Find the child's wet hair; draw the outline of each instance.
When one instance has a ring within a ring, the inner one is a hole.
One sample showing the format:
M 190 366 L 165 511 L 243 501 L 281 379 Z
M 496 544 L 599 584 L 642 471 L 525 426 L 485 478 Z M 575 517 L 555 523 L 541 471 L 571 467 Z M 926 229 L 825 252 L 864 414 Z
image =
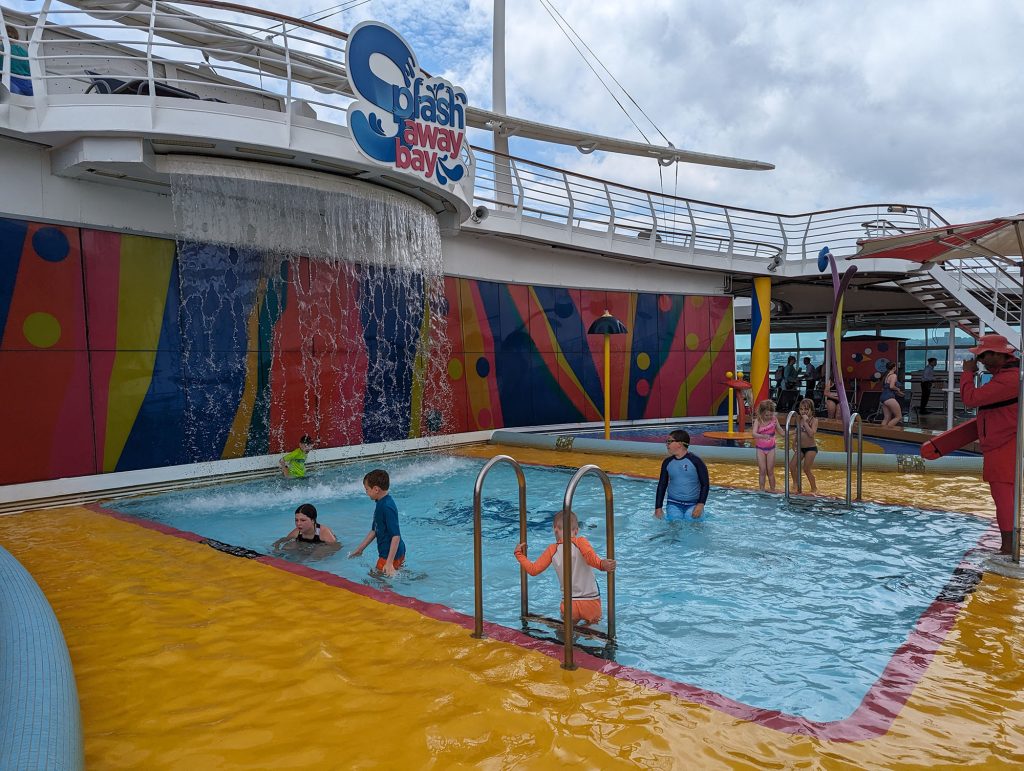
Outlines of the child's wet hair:
M 301 514 L 315 522 L 317 519 L 317 510 L 313 504 L 309 503 L 304 503 L 297 507 L 295 514 Z
M 389 474 L 384 469 L 376 469 L 369 472 L 364 476 L 363 481 L 366 486 L 370 488 L 376 487 L 385 491 L 389 490 L 390 484 Z
M 770 399 L 766 399 L 757 404 L 756 413 L 759 417 L 766 413 L 776 413 L 776 403 Z
M 562 527 L 564 519 L 563 512 L 559 511 L 553 515 L 553 524 L 556 529 L 562 530 Z M 571 529 L 578 529 L 579 526 L 577 514 L 573 511 L 569 511 L 569 518 Z
M 691 438 L 688 432 L 682 429 L 677 429 L 670 432 L 669 436 L 671 440 L 678 442 L 687 446 L 691 443 Z

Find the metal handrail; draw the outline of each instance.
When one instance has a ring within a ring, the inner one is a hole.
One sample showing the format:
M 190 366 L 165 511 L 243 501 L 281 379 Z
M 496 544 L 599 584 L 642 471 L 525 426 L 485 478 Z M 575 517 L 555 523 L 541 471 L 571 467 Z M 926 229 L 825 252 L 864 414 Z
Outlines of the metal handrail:
M 846 447 L 846 505 L 851 507 L 852 467 L 852 455 L 853 451 L 852 434 L 853 426 L 856 421 L 858 428 L 857 484 L 857 501 L 862 501 L 863 451 L 863 421 L 859 413 L 854 412 L 851 416 L 845 431 Z
M 524 474 L 520 464 L 509 455 L 497 455 L 487 462 L 478 474 L 474 487 L 473 508 L 474 538 L 474 631 L 471 636 L 478 639 L 483 638 L 482 540 L 482 488 L 484 480 L 493 467 L 502 463 L 511 465 L 516 472 L 519 490 L 520 543 L 526 542 L 526 483 Z M 521 613 L 526 616 L 528 610 L 527 581 L 525 571 L 520 569 L 521 585 Z
M 790 446 L 791 422 L 793 417 L 798 414 L 796 410 L 792 410 L 788 413 L 785 426 L 784 447 L 784 497 L 786 501 L 790 501 L 790 478 L 789 474 L 790 454 Z M 797 490 L 798 494 L 802 492 L 800 476 L 798 473 L 797 478 Z
M 590 473 L 598 475 L 603 484 L 605 499 L 607 544 L 606 551 L 608 560 L 614 560 L 614 514 L 613 493 L 610 479 L 604 471 L 594 464 L 589 464 L 579 468 L 568 483 L 565 493 L 562 512 L 563 554 L 563 594 L 564 648 L 562 668 L 571 670 L 576 668 L 573 658 L 572 581 L 572 561 L 571 522 L 572 502 L 577 486 L 584 476 Z M 615 575 L 614 571 L 607 573 L 608 613 L 608 640 L 614 642 L 616 634 L 615 621 Z

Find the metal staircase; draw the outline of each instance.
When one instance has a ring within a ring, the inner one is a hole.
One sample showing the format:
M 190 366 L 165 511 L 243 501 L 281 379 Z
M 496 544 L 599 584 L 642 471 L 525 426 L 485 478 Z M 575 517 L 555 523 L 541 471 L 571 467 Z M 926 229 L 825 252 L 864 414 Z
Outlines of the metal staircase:
M 974 335 L 978 334 L 979 321 L 987 328 L 1012 340 L 1019 339 L 1022 313 L 1022 283 L 1019 266 L 1012 260 L 973 255 L 969 258 L 929 264 L 895 282 L 935 313 Z

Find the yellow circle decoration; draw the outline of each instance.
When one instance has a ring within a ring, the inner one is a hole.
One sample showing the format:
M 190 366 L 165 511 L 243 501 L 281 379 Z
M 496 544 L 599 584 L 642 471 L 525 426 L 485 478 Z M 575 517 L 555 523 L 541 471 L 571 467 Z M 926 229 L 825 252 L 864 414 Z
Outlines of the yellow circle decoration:
M 642 352 L 637 355 L 636 359 L 637 367 L 641 370 L 647 370 L 650 365 L 650 356 L 646 352 Z
M 695 350 L 699 344 L 699 340 L 698 336 L 694 333 L 688 333 L 685 338 L 686 347 L 691 350 Z
M 38 348 L 50 348 L 60 340 L 62 330 L 59 321 L 51 314 L 43 312 L 35 312 L 25 318 L 22 329 L 25 339 L 32 345 Z
M 454 358 L 449 361 L 447 369 L 448 375 L 451 380 L 457 380 L 461 378 L 463 374 L 463 367 L 461 362 L 458 358 Z

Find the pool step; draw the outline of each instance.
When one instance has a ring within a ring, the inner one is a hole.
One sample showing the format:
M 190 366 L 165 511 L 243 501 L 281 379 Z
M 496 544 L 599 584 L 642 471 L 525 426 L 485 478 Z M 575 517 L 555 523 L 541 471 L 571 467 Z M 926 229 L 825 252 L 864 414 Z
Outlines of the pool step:
M 553 618 L 533 613 L 522 616 L 523 623 L 537 623 L 549 626 L 557 630 L 564 630 L 565 624 L 563 620 Z M 580 636 L 607 642 L 611 641 L 609 637 L 606 633 L 599 630 L 583 626 L 576 625 L 573 629 L 573 633 Z

